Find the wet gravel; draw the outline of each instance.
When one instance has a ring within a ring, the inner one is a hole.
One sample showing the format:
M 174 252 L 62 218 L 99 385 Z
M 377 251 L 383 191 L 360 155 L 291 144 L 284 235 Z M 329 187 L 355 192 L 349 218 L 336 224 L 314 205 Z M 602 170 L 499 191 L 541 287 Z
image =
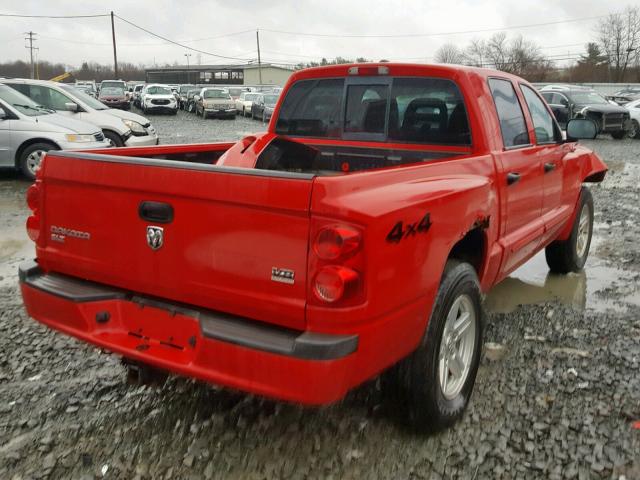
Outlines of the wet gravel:
M 416 436 L 394 420 L 394 412 L 403 407 L 384 403 L 375 380 L 352 392 L 343 402 L 316 410 L 274 402 L 180 378 L 171 378 L 161 389 L 128 386 L 118 358 L 53 332 L 26 317 L 15 282 L 15 264 L 31 254 L 22 227 L 27 211 L 20 200 L 28 184 L 9 171 L 0 171 L 0 291 L 0 479 L 72 478 L 199 479 L 343 478 L 420 479 L 459 478 L 640 479 L 640 425 L 633 427 L 640 418 L 640 249 L 637 239 L 640 232 L 640 141 L 614 141 L 604 138 L 587 143 L 601 154 L 612 170 L 603 185 L 592 188 L 596 206 L 597 238 L 584 276 L 588 302 L 560 302 L 552 293 L 542 303 L 513 306 L 509 313 L 489 313 L 486 337 L 487 346 L 470 406 L 459 425 L 435 436 Z M 151 117 L 165 143 L 237 139 L 262 127 L 249 119 L 203 121 L 183 112 L 176 117 Z M 513 288 L 526 288 L 536 282 L 526 277 Z M 599 268 L 614 273 L 609 281 L 601 281 Z

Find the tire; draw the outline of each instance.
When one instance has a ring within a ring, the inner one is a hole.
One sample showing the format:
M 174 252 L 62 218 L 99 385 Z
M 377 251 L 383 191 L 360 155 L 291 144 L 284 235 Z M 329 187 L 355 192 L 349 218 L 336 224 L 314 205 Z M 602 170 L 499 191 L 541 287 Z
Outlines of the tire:
M 588 256 L 593 230 L 593 224 L 594 206 L 592 196 L 589 190 L 584 186 L 581 191 L 577 209 L 577 214 L 575 218 L 569 238 L 564 241 L 555 241 L 546 247 L 545 252 L 546 261 L 551 271 L 555 273 L 560 273 L 579 272 L 584 266 Z
M 631 138 L 640 139 L 640 125 L 637 120 L 632 120 L 632 128 L 627 133 L 628 137 Z
M 627 132 L 623 130 L 620 131 L 612 132 L 611 131 L 611 135 L 613 139 L 619 140 L 624 138 L 627 136 Z
M 461 418 L 471 396 L 481 356 L 484 318 L 479 282 L 475 271 L 470 264 L 450 259 L 445 267 L 426 332 L 419 346 L 411 355 L 387 372 L 383 384 L 385 389 L 394 388 L 390 396 L 401 402 L 397 407 L 411 429 L 421 432 L 437 432 L 452 425 Z M 464 330 L 460 329 L 465 313 L 467 320 Z M 457 364 L 458 375 L 450 368 Z M 456 324 L 461 331 L 456 330 Z
M 110 142 L 113 147 L 123 147 L 124 143 L 121 137 L 117 133 L 107 130 L 103 130 L 103 133 L 106 139 Z
M 40 166 L 43 154 L 51 150 L 59 150 L 55 145 L 47 143 L 35 143 L 25 148 L 22 152 L 19 159 L 18 166 L 23 175 L 30 180 L 35 180 L 36 173 Z

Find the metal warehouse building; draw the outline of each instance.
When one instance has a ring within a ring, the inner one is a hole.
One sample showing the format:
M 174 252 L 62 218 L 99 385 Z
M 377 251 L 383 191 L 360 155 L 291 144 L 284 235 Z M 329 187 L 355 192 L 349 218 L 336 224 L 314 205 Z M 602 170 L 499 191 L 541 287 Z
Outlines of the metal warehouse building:
M 177 66 L 146 69 L 146 83 L 181 84 L 205 84 L 228 85 L 274 85 L 283 86 L 293 72 L 293 69 L 271 64 L 248 64 L 244 65 L 203 65 Z

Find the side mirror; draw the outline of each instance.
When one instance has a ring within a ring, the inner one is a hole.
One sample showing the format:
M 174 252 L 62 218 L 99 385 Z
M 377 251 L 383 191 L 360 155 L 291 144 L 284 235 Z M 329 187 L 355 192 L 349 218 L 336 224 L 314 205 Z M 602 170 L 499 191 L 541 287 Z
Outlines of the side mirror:
M 65 108 L 66 111 L 75 112 L 79 111 L 78 110 L 78 106 L 76 103 L 72 102 L 68 102 L 64 104 Z
M 591 119 L 573 119 L 568 122 L 566 129 L 567 140 L 570 141 L 581 139 L 592 139 L 596 138 L 598 131 L 596 124 Z

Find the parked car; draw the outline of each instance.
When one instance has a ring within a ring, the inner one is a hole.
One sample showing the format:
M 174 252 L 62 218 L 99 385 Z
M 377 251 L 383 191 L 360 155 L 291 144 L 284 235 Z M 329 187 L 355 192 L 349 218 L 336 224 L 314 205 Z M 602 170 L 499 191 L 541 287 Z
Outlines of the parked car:
M 231 97 L 234 101 L 238 99 L 242 94 L 244 92 L 250 91 L 248 87 L 228 87 L 228 92 Z
M 133 91 L 133 105 L 138 108 L 141 108 L 141 103 L 140 101 L 141 93 L 144 87 L 144 84 L 138 84 L 134 86 Z
M 245 116 L 250 115 L 251 111 L 252 103 L 260 94 L 255 92 L 243 92 L 235 101 L 235 105 L 237 113 Z
M 252 102 L 251 111 L 251 118 L 260 119 L 264 122 L 268 121 L 271 117 L 278 100 L 279 95 L 270 93 L 264 94 L 258 94 L 257 98 Z
M 627 134 L 631 138 L 640 139 L 640 99 L 638 99 L 627 103 L 624 106 L 629 112 L 631 120 L 631 127 Z
M 78 152 L 52 152 L 41 177 L 27 192 L 32 213 L 28 220 L 30 237 L 37 243 L 37 258 L 19 266 L 21 290 L 28 315 L 52 328 L 123 356 L 141 382 L 164 370 L 267 396 L 313 405 L 335 402 L 353 388 L 384 372 L 381 385 L 401 399 L 399 411 L 418 430 L 441 430 L 461 418 L 471 396 L 481 356 L 484 324 L 483 293 L 544 248 L 549 269 L 558 273 L 581 271 L 589 254 L 595 205 L 585 182 L 602 182 L 608 166 L 595 154 L 574 140 L 595 137 L 597 130 L 591 119 L 570 119 L 565 140 L 545 101 L 527 81 L 504 72 L 456 66 L 381 63 L 330 66 L 293 72 L 267 131 L 230 143 L 150 147 L 125 157 L 109 151 L 86 158 Z
M 178 105 L 179 109 L 186 110 L 187 104 L 187 95 L 189 91 L 195 89 L 195 85 L 190 85 L 184 84 L 186 85 L 180 85 L 178 89 Z
M 568 120 L 576 118 L 587 118 L 595 122 L 598 128 L 598 133 L 608 133 L 615 139 L 622 139 L 627 135 L 627 131 L 631 128 L 628 111 L 623 107 L 611 104 L 606 98 L 592 90 L 580 87 L 560 85 L 550 85 L 542 88 L 540 92 L 549 105 L 562 128 L 566 128 Z
M 142 109 L 144 113 L 151 112 L 164 112 L 176 115 L 178 110 L 176 98 L 169 86 L 160 84 L 149 84 L 144 87 L 141 96 Z
M 98 93 L 105 87 L 117 87 L 121 88 L 126 91 L 127 89 L 127 85 L 125 81 L 121 80 L 104 80 L 99 84 Z
M 102 86 L 98 95 L 98 100 L 110 108 L 117 108 L 125 110 L 130 110 L 130 102 L 128 93 L 123 87 L 115 86 Z
M 196 109 L 196 98 L 199 94 L 201 90 L 200 88 L 196 88 L 188 90 L 186 98 L 186 105 L 185 109 L 189 112 L 191 113 L 195 113 Z
M 90 96 L 94 97 L 93 91 L 92 90 L 90 86 L 86 85 L 75 85 L 74 88 Z
M 17 91 L 5 85 L 0 84 L 0 166 L 17 168 L 28 178 L 33 180 L 45 153 L 54 150 L 60 150 L 88 148 L 107 148 L 109 144 L 100 130 L 91 124 L 65 117 L 43 107 Z
M 199 93 L 196 100 L 196 115 L 200 115 L 205 119 L 210 116 L 220 118 L 234 118 L 236 115 L 236 109 L 235 104 L 228 92 L 223 89 L 205 87 Z
M 620 105 L 624 105 L 625 104 L 635 100 L 640 99 L 640 87 L 627 87 L 606 97 L 609 100 L 611 100 Z
M 80 89 L 89 95 L 95 98 L 97 98 L 97 89 L 96 85 L 94 81 L 76 81 L 75 86 L 75 87 Z
M 159 144 L 159 140 L 155 129 L 146 118 L 131 112 L 109 108 L 96 99 L 88 95 L 71 85 L 48 81 L 27 79 L 7 79 L 0 82 L 17 90 L 37 103 L 68 117 L 88 122 L 100 128 L 107 139 L 114 146 L 146 146 Z

